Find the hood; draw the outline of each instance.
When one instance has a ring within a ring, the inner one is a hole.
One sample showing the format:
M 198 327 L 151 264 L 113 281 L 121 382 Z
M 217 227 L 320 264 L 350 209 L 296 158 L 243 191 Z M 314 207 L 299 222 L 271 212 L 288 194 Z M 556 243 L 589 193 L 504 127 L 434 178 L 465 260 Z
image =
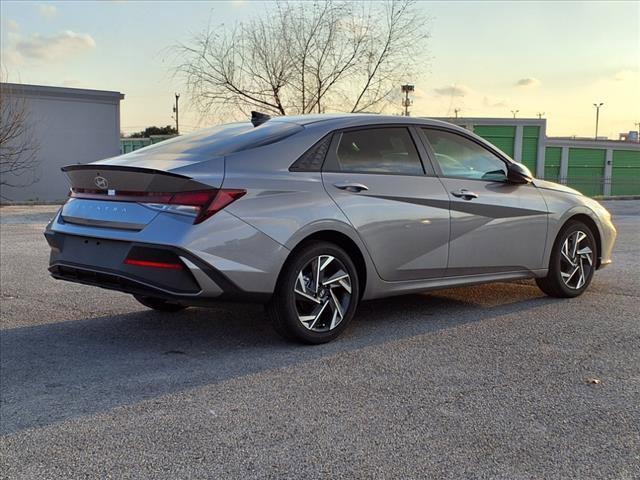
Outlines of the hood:
M 538 179 L 534 179 L 533 184 L 537 187 L 542 189 L 551 190 L 583 196 L 584 195 L 580 192 L 565 185 L 560 184 L 553 182 Z

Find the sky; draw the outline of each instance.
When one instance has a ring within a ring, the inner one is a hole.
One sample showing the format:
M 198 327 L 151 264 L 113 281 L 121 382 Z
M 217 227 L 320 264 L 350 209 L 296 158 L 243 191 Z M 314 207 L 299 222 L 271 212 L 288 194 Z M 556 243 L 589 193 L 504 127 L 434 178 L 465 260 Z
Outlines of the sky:
M 640 1 L 615 2 L 477 1 L 422 1 L 417 5 L 429 18 L 428 61 L 412 81 L 417 86 L 411 115 L 454 116 L 454 109 L 460 109 L 460 116 L 487 117 L 510 117 L 515 109 L 519 118 L 534 118 L 541 112 L 548 122 L 548 134 L 556 136 L 593 136 L 595 127 L 595 103 L 604 103 L 600 113 L 599 135 L 618 139 L 618 133 L 636 129 L 635 123 L 640 121 Z M 170 46 L 187 41 L 210 23 L 230 25 L 269 8 L 268 2 L 236 1 L 227 2 L 183 1 L 85 1 L 37 2 L 4 0 L 0 2 L 1 62 L 8 81 L 24 83 L 119 91 L 126 95 L 121 108 L 121 130 L 128 133 L 150 126 L 172 124 L 173 92 L 182 93 L 180 106 L 181 132 L 187 132 L 208 124 L 190 104 L 181 79 L 173 75 L 174 57 Z

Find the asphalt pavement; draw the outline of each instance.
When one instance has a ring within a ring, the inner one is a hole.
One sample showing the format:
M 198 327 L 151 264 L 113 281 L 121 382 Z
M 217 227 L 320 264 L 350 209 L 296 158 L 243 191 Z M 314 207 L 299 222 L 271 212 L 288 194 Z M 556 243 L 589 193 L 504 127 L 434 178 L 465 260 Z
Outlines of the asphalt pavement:
M 620 232 L 612 266 L 599 271 L 586 295 L 568 301 L 545 297 L 532 282 L 501 283 L 365 302 L 345 335 L 329 345 L 311 347 L 285 343 L 272 331 L 261 306 L 224 304 L 212 309 L 193 308 L 173 315 L 149 311 L 125 294 L 53 280 L 47 274 L 48 247 L 41 233 L 55 206 L 0 208 L 0 404 L 0 478 L 357 478 L 640 479 L 640 201 L 605 201 Z

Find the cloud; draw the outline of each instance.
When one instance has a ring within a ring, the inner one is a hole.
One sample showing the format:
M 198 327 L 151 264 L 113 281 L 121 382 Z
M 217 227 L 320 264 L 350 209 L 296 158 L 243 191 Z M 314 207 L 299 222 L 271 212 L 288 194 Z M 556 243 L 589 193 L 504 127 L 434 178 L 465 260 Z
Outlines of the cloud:
M 53 5 L 49 4 L 39 4 L 38 6 L 38 10 L 39 14 L 45 18 L 50 19 L 54 18 L 57 14 L 57 7 Z
M 39 34 L 35 34 L 30 38 L 17 41 L 15 45 L 15 51 L 24 58 L 39 60 L 53 61 L 63 59 L 78 54 L 95 47 L 95 40 L 88 34 L 78 33 L 68 30 L 52 36 L 43 36 Z
M 20 30 L 20 26 L 17 21 L 16 21 L 12 19 L 8 19 L 6 24 L 9 32 L 19 32 Z
M 508 105 L 505 101 L 491 97 L 485 96 L 484 95 L 482 103 L 484 107 L 494 108 L 505 107 Z
M 463 85 L 449 85 L 451 86 L 446 86 L 434 89 L 436 94 L 442 96 L 463 97 L 470 94 L 472 92 L 470 88 Z
M 640 77 L 640 73 L 638 71 L 630 70 L 621 70 L 614 74 L 613 79 L 617 82 L 622 82 L 631 80 L 635 80 L 634 81 Z
M 19 66 L 24 64 L 24 60 L 22 56 L 16 51 L 11 49 L 7 49 L 2 51 L 2 63 L 7 66 Z
M 522 78 L 520 79 L 516 82 L 515 86 L 519 87 L 528 88 L 533 88 L 537 87 L 541 85 L 541 83 L 538 79 L 531 77 L 525 77 L 527 78 Z

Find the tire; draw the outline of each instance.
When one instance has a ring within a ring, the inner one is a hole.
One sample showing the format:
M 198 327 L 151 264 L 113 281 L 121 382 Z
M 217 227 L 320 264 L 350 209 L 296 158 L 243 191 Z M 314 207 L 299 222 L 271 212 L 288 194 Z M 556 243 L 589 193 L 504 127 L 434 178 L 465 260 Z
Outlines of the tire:
M 138 302 L 147 307 L 154 310 L 166 312 L 178 312 L 188 307 L 175 303 L 170 302 L 166 300 L 154 297 L 136 295 L 132 295 Z
M 317 241 L 308 244 L 295 251 L 284 266 L 271 301 L 267 304 L 266 309 L 276 331 L 287 340 L 310 344 L 319 344 L 328 342 L 336 338 L 345 330 L 355 313 L 360 296 L 357 270 L 352 260 L 343 249 L 332 243 L 321 241 Z M 319 283 L 315 279 L 318 275 L 317 265 L 321 266 Z
M 587 225 L 579 221 L 571 220 L 564 225 L 556 239 L 551 254 L 548 273 L 546 277 L 536 279 L 537 286 L 547 295 L 560 298 L 571 298 L 579 296 L 587 289 L 591 282 L 596 268 L 596 263 L 598 256 L 594 234 Z M 577 248 L 573 248 L 576 239 L 580 239 Z

